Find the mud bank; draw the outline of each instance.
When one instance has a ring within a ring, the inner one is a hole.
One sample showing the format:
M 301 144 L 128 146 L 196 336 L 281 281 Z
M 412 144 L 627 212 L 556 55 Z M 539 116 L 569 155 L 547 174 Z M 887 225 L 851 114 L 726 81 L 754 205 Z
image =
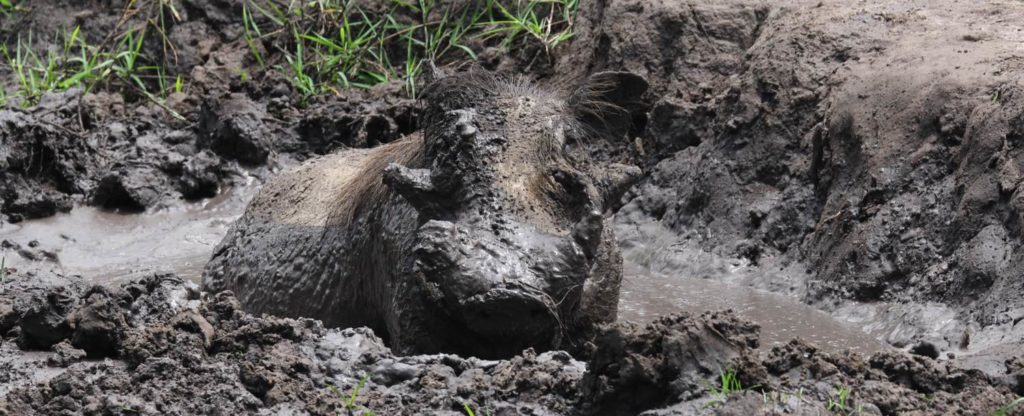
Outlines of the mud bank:
M 1021 61 L 1019 21 L 1024 10 L 1016 3 L 915 2 L 856 4 L 841 2 L 731 2 L 606 1 L 587 8 L 582 32 L 556 70 L 560 73 L 624 68 L 652 79 L 649 120 L 641 137 L 648 163 L 648 176 L 618 211 L 620 226 L 640 227 L 653 222 L 677 234 L 661 256 L 671 262 L 685 262 L 694 250 L 759 266 L 765 272 L 748 280 L 750 285 L 800 295 L 805 301 L 859 324 L 895 346 L 931 345 L 944 356 L 980 353 L 991 348 L 1022 351 L 1024 289 L 1019 278 L 1022 262 L 1019 162 Z
M 821 414 L 840 387 L 854 391 L 846 405 L 865 414 L 983 414 L 1003 406 L 1013 398 L 1012 392 L 978 371 L 959 369 L 921 357 L 895 352 L 880 353 L 867 358 L 856 353 L 828 354 L 798 340 L 757 355 L 758 327 L 726 313 L 664 317 L 646 325 L 624 324 L 606 328 L 593 339 L 589 356 L 575 358 L 564 352 L 526 352 L 508 360 L 488 361 L 449 355 L 397 357 L 368 329 L 326 329 L 316 321 L 258 317 L 243 312 L 232 295 L 200 293 L 195 285 L 170 275 L 159 275 L 110 288 L 56 276 L 12 279 L 3 284 L 0 305 L 0 364 L 4 375 L 0 413 L 11 414 L 332 414 L 370 410 L 379 414 L 463 414 L 466 403 L 483 414 L 669 414 L 785 412 L 799 414 Z M 719 396 L 712 391 L 722 368 L 735 368 L 743 385 L 759 389 Z M 25 353 L 17 348 L 48 352 Z M 358 388 L 354 403 L 348 400 Z

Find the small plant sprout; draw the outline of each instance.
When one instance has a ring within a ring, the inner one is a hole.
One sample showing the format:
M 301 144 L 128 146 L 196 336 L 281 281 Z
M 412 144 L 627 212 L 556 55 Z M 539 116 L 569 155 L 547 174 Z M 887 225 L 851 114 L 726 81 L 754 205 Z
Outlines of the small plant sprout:
M 366 374 L 359 382 L 352 392 L 347 396 L 343 395 L 334 385 L 328 385 L 328 388 L 336 395 L 343 399 L 344 410 L 350 415 L 371 416 L 375 416 L 375 413 L 364 407 L 360 406 L 355 403 L 358 396 L 362 388 L 365 386 L 369 379 L 370 375 Z
M 463 409 L 466 415 L 467 416 L 477 416 L 476 412 L 474 411 L 472 406 L 468 403 L 463 403 Z M 489 410 L 485 410 L 483 414 L 479 415 L 482 416 L 490 416 L 491 414 Z
M 724 403 L 729 395 L 740 391 L 744 389 L 734 369 L 731 368 L 720 372 L 719 378 L 720 382 L 718 386 L 711 385 L 707 386 L 709 390 L 716 399 L 709 405 Z
M 856 415 L 862 413 L 862 406 L 859 405 L 855 408 L 851 406 L 852 404 L 850 400 L 853 390 L 846 386 L 841 386 L 834 391 L 833 396 L 829 398 L 825 408 L 831 412 L 838 413 L 842 415 Z
M 175 80 L 174 87 L 174 92 L 177 93 L 182 93 L 184 90 L 184 80 L 182 76 L 178 75 Z
M 845 411 L 847 403 L 851 390 L 847 387 L 841 386 L 833 393 L 833 397 L 829 397 L 827 404 L 827 410 L 832 411 Z
M 1012 410 L 1019 405 L 1024 405 L 1024 397 L 1018 397 L 1009 403 L 1003 407 L 997 410 L 993 415 L 996 416 L 1006 416 L 1010 415 Z

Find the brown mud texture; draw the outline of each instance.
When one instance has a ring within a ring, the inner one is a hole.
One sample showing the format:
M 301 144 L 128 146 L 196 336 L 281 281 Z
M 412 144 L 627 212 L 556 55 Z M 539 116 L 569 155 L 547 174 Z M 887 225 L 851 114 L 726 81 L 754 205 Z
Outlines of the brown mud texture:
M 573 41 L 555 49 L 542 65 L 525 52 L 481 60 L 485 68 L 547 80 L 578 79 L 600 70 L 632 71 L 651 83 L 634 144 L 594 143 L 602 151 L 633 154 L 644 161 L 645 178 L 621 200 L 620 221 L 656 220 L 697 248 L 757 264 L 806 268 L 796 285 L 803 300 L 839 314 L 867 308 L 883 328 L 885 341 L 918 353 L 829 354 L 801 341 L 759 352 L 757 328 L 727 313 L 664 317 L 646 325 L 620 324 L 604 328 L 577 358 L 561 352 L 525 352 L 508 360 L 488 361 L 450 355 L 396 356 L 368 329 L 327 329 L 315 321 L 253 316 L 241 310 L 231 294 L 200 293 L 193 284 L 168 274 L 109 288 L 93 286 L 88 279 L 28 270 L 11 272 L 0 286 L 0 414 L 466 414 L 466 405 L 479 414 L 884 414 L 992 414 L 1024 393 L 1024 261 L 1021 234 L 1024 217 L 1024 49 L 1024 6 L 1018 2 L 896 1 L 857 3 L 828 0 L 747 1 L 594 0 L 582 3 Z M 302 106 L 288 79 L 254 71 L 240 20 L 242 2 L 182 0 L 180 22 L 167 33 L 191 88 L 169 96 L 163 107 L 136 94 L 73 90 L 44 95 L 37 106 L 0 109 L 0 212 L 8 223 L 50 216 L 82 204 L 135 212 L 214 195 L 252 175 L 266 177 L 282 165 L 344 148 L 373 146 L 416 131 L 417 104 L 396 84 L 317 98 Z M 39 0 L 30 11 L 0 22 L 0 40 L 11 47 L 21 32 L 50 33 L 88 21 L 84 35 L 97 43 L 118 24 L 122 2 L 74 2 Z M 731 368 L 743 390 L 723 393 L 719 376 Z M 46 260 L 46 250 L 4 242 L 23 256 Z
M 368 329 L 325 329 L 319 321 L 254 316 L 243 311 L 231 293 L 201 293 L 196 285 L 170 275 L 160 275 L 112 288 L 86 285 L 80 280 L 57 277 L 4 283 L 5 298 L 0 301 L 0 330 L 7 334 L 0 345 L 0 365 L 4 376 L 0 414 L 365 414 L 465 414 L 466 405 L 481 414 L 507 415 L 528 414 L 750 414 L 763 413 L 820 414 L 839 398 L 837 388 L 856 392 L 841 405 L 860 414 L 981 414 L 1007 404 L 1014 397 L 1006 387 L 993 386 L 985 374 L 898 352 L 879 353 L 867 359 L 856 354 L 827 354 L 799 341 L 758 354 L 758 328 L 727 313 L 665 316 L 645 326 L 629 324 L 604 328 L 593 340 L 586 363 L 560 351 L 540 353 L 528 350 L 508 360 L 492 361 L 448 355 L 396 356 Z M 723 368 L 735 368 L 738 381 L 751 389 L 727 394 L 715 392 L 711 383 Z M 43 357 L 26 357 L 18 348 L 53 351 Z

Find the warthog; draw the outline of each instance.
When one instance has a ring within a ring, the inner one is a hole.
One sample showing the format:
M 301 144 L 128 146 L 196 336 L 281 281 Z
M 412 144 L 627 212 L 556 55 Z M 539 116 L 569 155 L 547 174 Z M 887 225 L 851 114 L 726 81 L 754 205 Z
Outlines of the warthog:
M 623 136 L 630 119 L 624 108 L 635 105 L 648 83 L 629 73 L 600 73 L 572 92 L 558 93 L 476 72 L 438 79 L 422 91 L 422 132 L 373 149 L 349 150 L 312 160 L 266 184 L 215 251 L 204 272 L 203 285 L 209 291 L 231 290 L 249 311 L 321 319 L 326 326 L 367 326 L 384 337 L 398 353 L 448 352 L 485 357 L 510 356 L 528 347 L 543 349 L 565 347 L 593 324 L 616 319 L 622 260 L 611 228 L 604 226 L 605 205 L 617 200 L 641 172 L 636 166 L 592 163 L 583 144 L 607 135 Z

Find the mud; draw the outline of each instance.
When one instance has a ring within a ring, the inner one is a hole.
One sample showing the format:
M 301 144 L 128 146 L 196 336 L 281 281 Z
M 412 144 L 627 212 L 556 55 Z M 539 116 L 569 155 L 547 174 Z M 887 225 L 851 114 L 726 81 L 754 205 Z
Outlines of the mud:
M 793 409 L 819 413 L 839 385 L 856 390 L 851 402 L 867 414 L 942 413 L 955 410 L 967 415 L 1003 405 L 1013 397 L 1006 387 L 993 387 L 984 373 L 936 364 L 929 359 L 888 352 L 866 359 L 856 353 L 828 354 L 800 341 L 774 347 L 762 357 L 757 356 L 758 327 L 729 313 L 664 317 L 644 326 L 628 324 L 606 328 L 594 339 L 589 361 L 580 361 L 564 352 L 534 353 L 531 349 L 508 360 L 491 361 L 447 355 L 396 356 L 368 329 L 326 329 L 317 321 L 252 316 L 228 293 L 211 295 L 172 275 L 158 275 L 112 287 L 93 286 L 51 275 L 48 281 L 9 280 L 3 284 L 4 298 L 17 300 L 3 317 L 15 316 L 0 345 L 0 364 L 6 368 L 5 392 L 0 411 L 12 414 L 190 414 L 220 412 L 255 414 L 303 413 L 332 414 L 345 411 L 351 393 L 362 383 L 351 410 L 371 409 L 378 414 L 408 414 L 428 409 L 439 414 L 462 414 L 465 403 L 492 414 L 686 414 L 731 409 Z M 749 393 L 718 398 L 708 389 L 722 368 L 736 368 L 743 383 L 777 394 L 776 400 Z M 26 353 L 12 347 L 15 343 L 54 351 Z
M 227 294 L 202 293 L 188 283 L 251 189 L 296 162 L 342 149 L 387 143 L 418 129 L 418 106 L 395 84 L 315 100 L 302 109 L 287 80 L 252 71 L 256 82 L 241 82 L 239 72 L 252 66 L 237 21 L 239 2 L 181 1 L 185 20 L 169 31 L 181 54 L 173 65 L 193 83 L 166 101 L 185 121 L 134 94 L 72 91 L 45 96 L 37 107 L 0 109 L 0 237 L 9 272 L 0 300 L 0 414 L 55 414 L 338 413 L 363 375 L 371 375 L 355 402 L 380 414 L 464 414 L 463 402 L 501 414 L 823 414 L 842 386 L 851 389 L 851 408 L 863 414 L 991 414 L 1024 392 L 1024 343 L 1019 146 L 1022 134 L 1021 45 L 1024 7 L 1014 2 L 913 1 L 909 2 L 604 0 L 582 6 L 574 39 L 542 62 L 526 64 L 537 50 L 481 53 L 483 66 L 542 79 L 579 79 L 602 70 L 631 71 L 651 82 L 643 104 L 629 110 L 637 124 L 628 142 L 596 141 L 587 145 L 596 160 L 630 159 L 642 163 L 645 177 L 617 203 L 614 227 L 632 272 L 624 276 L 623 321 L 606 328 L 579 354 L 525 352 L 507 360 L 487 361 L 451 355 L 397 356 L 366 329 L 326 329 L 314 321 L 251 316 Z M 33 11 L 0 22 L 0 40 L 10 45 L 26 27 L 48 35 L 74 22 L 88 24 L 82 35 L 97 43 L 116 25 L 119 3 L 42 1 Z M 723 368 L 735 368 L 748 390 L 722 398 L 710 392 Z M 788 301 L 800 300 L 842 322 Z M 696 314 L 731 307 L 736 313 Z M 844 345 L 872 356 L 840 351 Z
M 1024 298 L 1017 278 L 1021 244 L 1016 205 L 1015 146 L 1020 56 L 1020 33 L 1003 25 L 1024 13 L 1018 5 L 917 2 L 858 5 L 830 2 L 680 4 L 675 2 L 613 1 L 588 9 L 588 25 L 559 71 L 627 69 L 652 79 L 651 118 L 641 138 L 649 161 L 646 180 L 634 189 L 619 214 L 634 223 L 656 222 L 678 236 L 662 256 L 683 264 L 696 252 L 731 261 L 761 265 L 769 272 L 743 277 L 751 286 L 789 293 L 860 326 L 893 345 L 909 349 L 927 343 L 943 356 L 968 354 L 1002 344 L 1004 352 L 1021 350 L 1020 323 L 1015 317 Z

